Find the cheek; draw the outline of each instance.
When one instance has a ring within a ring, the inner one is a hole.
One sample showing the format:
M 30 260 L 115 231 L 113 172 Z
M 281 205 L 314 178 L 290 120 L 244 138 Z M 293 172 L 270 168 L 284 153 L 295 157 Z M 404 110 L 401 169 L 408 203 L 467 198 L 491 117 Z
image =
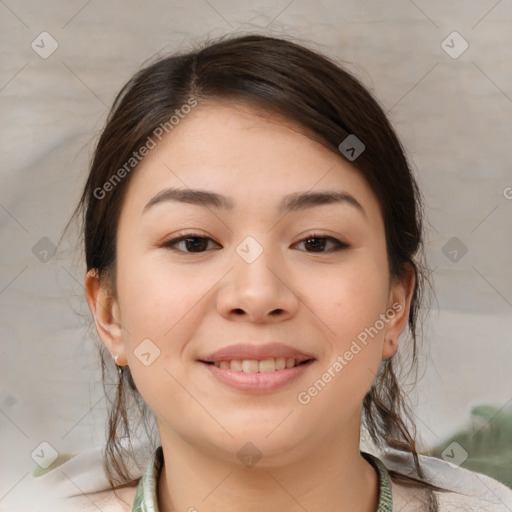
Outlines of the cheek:
M 196 286 L 191 286 L 188 278 L 183 273 L 164 271 L 162 267 L 148 261 L 127 258 L 119 261 L 118 284 L 121 316 L 123 320 L 124 334 L 123 339 L 131 373 L 140 394 L 151 409 L 156 413 L 167 410 L 169 406 L 169 398 L 172 397 L 173 408 L 184 410 L 190 406 L 190 398 L 179 383 L 185 382 L 189 367 L 183 364 L 185 359 L 183 353 L 197 329 L 198 317 L 205 314 L 200 299 L 206 292 Z
M 379 320 L 380 314 L 385 313 L 388 297 L 388 278 L 387 274 L 372 257 L 362 253 L 339 269 L 329 269 L 322 278 L 313 274 L 306 278 L 302 278 L 303 286 L 304 302 L 312 308 L 325 327 L 326 337 L 331 340 L 334 349 L 343 350 L 349 342 L 373 326 Z
M 382 347 L 387 324 L 381 320 L 381 315 L 386 313 L 388 297 L 388 276 L 378 262 L 370 256 L 362 253 L 348 265 L 330 273 L 328 279 L 322 279 L 323 286 L 309 287 L 308 302 L 321 321 L 317 323 L 321 328 L 329 345 L 327 358 L 315 377 L 321 380 L 317 387 L 321 388 L 326 382 L 326 391 L 318 394 L 318 406 L 329 407 L 333 402 L 341 406 L 339 413 L 358 406 L 374 381 L 382 358 Z
M 361 404 L 364 397 L 375 380 L 382 358 L 382 348 L 387 324 L 381 318 L 386 314 L 387 300 L 387 275 L 376 265 L 359 260 L 358 264 L 345 268 L 345 272 L 331 275 L 330 279 L 324 281 L 324 289 L 317 289 L 309 297 L 311 304 L 321 321 L 317 323 L 323 331 L 325 339 L 329 345 L 323 364 L 319 366 L 309 386 L 299 398 L 301 404 L 311 403 L 319 411 L 328 411 L 335 422 L 343 422 L 348 412 L 356 410 Z
M 131 342 L 136 343 L 139 339 L 150 338 L 159 344 L 171 329 L 181 329 L 186 323 L 187 316 L 193 308 L 201 291 L 198 287 L 192 285 L 186 274 L 179 272 L 172 272 L 160 262 L 156 262 L 150 258 L 139 257 L 133 251 L 129 256 L 125 253 L 118 259 L 118 271 L 117 275 L 119 300 L 123 322 Z

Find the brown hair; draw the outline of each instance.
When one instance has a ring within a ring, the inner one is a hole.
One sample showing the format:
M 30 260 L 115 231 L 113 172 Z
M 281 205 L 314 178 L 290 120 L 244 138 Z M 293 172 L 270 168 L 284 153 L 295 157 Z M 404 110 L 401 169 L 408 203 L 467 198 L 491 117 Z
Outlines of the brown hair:
M 115 100 L 96 148 L 89 175 L 76 213 L 85 212 L 83 230 L 87 270 L 96 269 L 100 277 L 109 280 L 115 295 L 116 231 L 124 196 L 132 173 L 128 172 L 108 193 L 107 198 L 98 198 L 98 192 L 152 135 L 157 127 L 169 121 L 170 116 L 193 98 L 198 102 L 220 99 L 248 102 L 259 106 L 266 111 L 296 122 L 307 130 L 310 136 L 340 156 L 339 144 L 352 134 L 365 144 L 365 149 L 352 163 L 366 179 L 378 199 L 384 220 L 389 272 L 393 278 L 403 278 L 408 268 L 414 271 L 416 282 L 408 318 L 408 323 L 412 352 L 409 369 L 416 368 L 417 359 L 418 315 L 425 297 L 424 287 L 428 280 L 423 260 L 422 206 L 421 195 L 401 144 L 379 103 L 356 78 L 329 58 L 288 40 L 259 35 L 220 38 L 194 50 L 169 56 L 149 65 L 134 75 L 122 89 Z M 383 361 L 375 381 L 363 402 L 363 424 L 375 444 L 404 450 L 412 454 L 419 477 L 423 478 L 415 442 L 416 433 L 404 392 L 399 385 L 395 369 L 398 355 Z M 119 443 L 119 437 L 131 437 L 126 405 L 128 398 L 133 398 L 147 417 L 148 410 L 138 394 L 129 369 L 125 367 L 119 377 L 116 397 L 110 409 L 106 451 L 106 468 L 112 486 L 127 479 L 124 450 Z M 107 366 L 102 351 L 102 367 L 105 373 Z M 114 368 L 108 357 L 108 366 Z

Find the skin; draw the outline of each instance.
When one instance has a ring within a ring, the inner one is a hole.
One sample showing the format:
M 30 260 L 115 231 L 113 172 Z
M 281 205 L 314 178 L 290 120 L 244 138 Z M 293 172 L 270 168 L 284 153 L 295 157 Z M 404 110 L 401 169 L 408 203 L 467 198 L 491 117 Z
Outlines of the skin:
M 393 281 L 388 272 L 383 218 L 376 197 L 362 175 L 346 160 L 313 140 L 297 125 L 247 105 L 219 102 L 199 105 L 143 160 L 130 182 L 120 216 L 117 245 L 117 296 L 91 270 L 85 278 L 86 295 L 100 338 L 120 365 L 128 364 L 141 395 L 155 413 L 166 463 L 157 487 L 161 512 L 196 509 L 203 511 L 375 511 L 378 499 L 378 479 L 375 470 L 358 452 L 362 402 L 374 379 L 381 361 L 397 351 L 398 337 L 406 324 L 414 285 L 412 270 L 402 281 Z M 264 343 L 273 339 L 314 354 L 316 361 L 301 378 L 273 393 L 250 395 L 219 384 L 197 359 L 222 347 L 241 342 Z M 306 406 L 299 403 L 296 395 L 312 385 L 363 330 L 374 324 L 396 302 L 404 307 Z M 182 203 L 162 202 L 142 212 L 150 199 L 167 187 L 202 188 L 230 196 L 236 205 L 231 212 Z M 350 192 L 364 208 L 366 217 L 349 204 L 328 204 L 280 215 L 276 209 L 284 194 L 333 189 Z M 199 254 L 182 242 L 173 250 L 161 244 L 175 236 L 194 233 L 212 239 Z M 249 265 L 234 249 L 249 235 L 263 247 L 263 253 Z M 161 351 L 149 367 L 142 364 L 133 352 L 148 337 Z M 351 247 L 334 252 L 332 242 L 319 249 L 303 240 L 313 233 L 335 237 Z M 262 458 L 249 469 L 236 456 L 249 441 L 262 453 Z

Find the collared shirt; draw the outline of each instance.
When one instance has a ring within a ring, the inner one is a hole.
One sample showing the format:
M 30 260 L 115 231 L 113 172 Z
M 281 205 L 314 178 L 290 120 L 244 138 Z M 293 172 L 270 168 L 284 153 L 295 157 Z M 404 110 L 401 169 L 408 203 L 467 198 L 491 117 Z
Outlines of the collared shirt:
M 144 472 L 139 481 L 132 509 L 132 512 L 159 512 L 157 497 L 157 487 L 161 471 L 164 463 L 162 447 L 160 446 L 155 451 L 149 461 Z M 383 463 L 375 456 L 365 452 L 360 453 L 374 466 L 378 473 L 379 485 L 379 497 L 378 506 L 375 512 L 392 512 L 392 495 L 391 482 L 387 471 Z
M 61 461 L 39 477 L 28 473 L 0 500 L 0 509 L 11 512 L 99 512 L 158 511 L 157 488 L 160 473 L 163 467 L 163 453 L 146 442 L 136 443 L 131 446 L 133 459 L 127 460 L 129 472 L 126 482 L 113 490 L 105 472 L 104 446 L 100 445 L 76 454 L 61 454 Z M 433 496 L 438 505 L 438 510 L 444 512 L 482 512 L 512 512 L 512 490 L 501 483 L 485 475 L 473 472 L 440 459 L 419 454 L 423 474 L 422 481 L 448 490 L 444 492 L 433 491 Z M 393 473 L 419 480 L 412 454 L 394 449 L 379 450 L 367 459 L 373 462 L 379 474 L 379 512 L 393 508 L 395 512 L 415 512 L 431 510 L 431 493 L 427 493 L 422 485 L 412 487 L 397 479 L 391 480 L 391 496 L 389 492 L 389 474 Z M 365 456 L 366 449 L 360 451 Z

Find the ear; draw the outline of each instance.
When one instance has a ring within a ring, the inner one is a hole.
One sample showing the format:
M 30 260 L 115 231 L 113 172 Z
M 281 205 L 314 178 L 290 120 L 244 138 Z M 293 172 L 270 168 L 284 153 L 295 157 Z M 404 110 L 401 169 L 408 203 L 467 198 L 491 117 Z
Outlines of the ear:
M 101 282 L 96 269 L 92 269 L 87 272 L 85 279 L 85 289 L 86 299 L 94 319 L 96 330 L 100 338 L 109 351 L 113 358 L 118 355 L 117 365 L 123 366 L 127 364 L 127 360 L 122 337 L 122 328 L 120 320 L 120 312 L 118 304 L 110 289 L 106 284 Z
M 400 279 L 395 279 L 391 282 L 388 304 L 388 308 L 385 315 L 388 319 L 384 343 L 383 342 L 382 359 L 389 359 L 398 351 L 398 337 L 405 327 L 408 321 L 412 298 L 416 282 L 415 273 L 413 267 L 408 264 L 406 273 L 404 277 Z

